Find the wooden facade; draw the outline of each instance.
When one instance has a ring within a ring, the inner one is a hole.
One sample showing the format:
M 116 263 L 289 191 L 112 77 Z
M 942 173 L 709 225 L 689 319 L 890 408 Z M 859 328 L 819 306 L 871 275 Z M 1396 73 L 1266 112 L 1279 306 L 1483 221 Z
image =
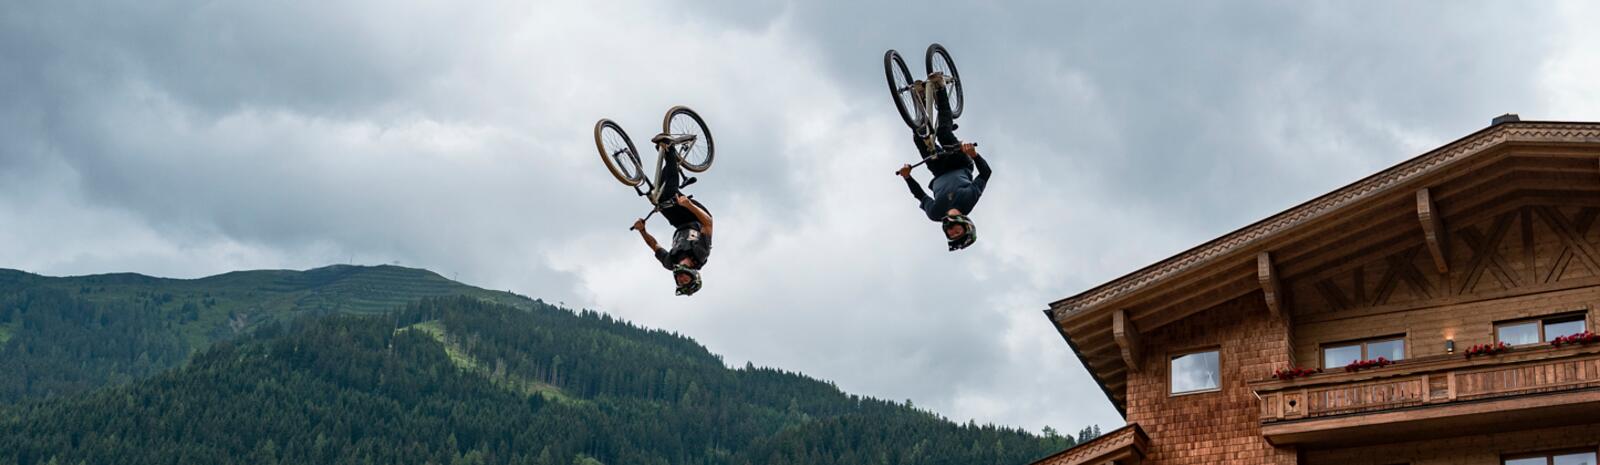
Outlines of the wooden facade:
M 1083 293 L 1052 303 L 1046 314 L 1143 442 L 1133 453 L 1116 456 L 1063 452 L 1077 463 L 1213 464 L 1346 464 L 1447 463 L 1496 464 L 1528 454 L 1600 452 L 1600 343 L 1556 346 L 1544 340 L 1509 347 L 1510 351 L 1467 358 L 1468 348 L 1500 342 L 1500 331 L 1575 331 L 1600 329 L 1600 123 L 1511 122 L 1492 126 L 1311 201 Z M 1178 357 L 1206 353 L 1216 365 L 1215 386 L 1179 394 L 1172 367 Z M 1327 358 L 1366 351 L 1380 340 L 1398 362 L 1348 373 L 1344 366 L 1322 366 Z M 1275 380 L 1273 372 L 1298 367 L 1323 371 L 1302 377 Z

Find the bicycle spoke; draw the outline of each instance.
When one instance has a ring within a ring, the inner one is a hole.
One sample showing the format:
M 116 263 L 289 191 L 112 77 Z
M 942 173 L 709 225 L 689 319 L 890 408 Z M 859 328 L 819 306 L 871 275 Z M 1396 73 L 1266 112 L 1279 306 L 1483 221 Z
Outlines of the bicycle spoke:
M 609 134 L 607 138 L 607 144 L 613 148 L 615 153 L 624 153 L 628 151 L 625 143 L 618 140 L 615 134 Z
M 699 129 L 698 125 L 691 119 L 686 116 L 682 119 L 676 118 L 673 119 L 671 124 L 674 135 L 685 135 L 694 137 L 695 138 L 680 144 L 680 150 L 685 153 L 685 158 L 692 164 L 696 164 L 704 162 L 705 155 L 703 147 L 696 143 L 703 135 Z
M 603 131 L 602 138 L 611 154 L 611 158 L 624 176 L 632 178 L 638 176 L 636 157 L 628 147 L 627 142 L 622 135 L 613 130 Z

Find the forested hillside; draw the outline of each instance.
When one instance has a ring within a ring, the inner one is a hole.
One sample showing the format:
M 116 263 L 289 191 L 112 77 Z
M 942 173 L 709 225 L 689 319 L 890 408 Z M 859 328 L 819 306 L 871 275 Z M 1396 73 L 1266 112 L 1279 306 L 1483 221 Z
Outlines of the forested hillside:
M 462 295 L 519 306 L 532 305 L 531 300 L 503 292 L 490 291 L 454 282 L 427 270 L 388 266 L 372 267 L 337 265 L 305 271 L 270 270 L 234 272 L 195 280 L 167 279 L 131 274 L 116 274 L 55 278 L 0 268 L 0 404 L 65 395 L 139 379 L 179 365 L 197 350 L 244 333 L 260 325 L 308 316 L 344 313 L 373 314 L 389 311 L 425 297 Z
M 1072 438 L 1041 438 L 1016 429 L 955 423 L 906 405 L 845 394 L 831 384 L 784 371 L 751 367 L 734 370 L 689 338 L 657 330 L 648 330 L 593 312 L 573 312 L 535 302 L 513 308 L 472 297 L 427 298 L 388 315 L 307 316 L 292 322 L 263 323 L 247 334 L 203 350 L 184 366 L 141 381 L 43 402 L 30 402 L 0 411 L 0 464 L 310 463 L 693 464 L 1024 464 L 1072 444 Z

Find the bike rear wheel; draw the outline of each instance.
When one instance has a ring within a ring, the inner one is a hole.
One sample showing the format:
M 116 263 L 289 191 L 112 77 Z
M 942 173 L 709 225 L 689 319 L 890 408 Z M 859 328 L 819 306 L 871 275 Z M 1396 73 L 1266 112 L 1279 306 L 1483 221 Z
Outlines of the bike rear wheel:
M 902 119 L 909 128 L 916 129 L 921 125 L 921 119 L 920 110 L 913 94 L 914 81 L 905 62 L 895 50 L 888 50 L 884 56 L 884 65 L 888 87 L 897 110 Z
M 925 62 L 927 71 L 930 75 L 936 72 L 942 73 L 946 76 L 945 87 L 946 92 L 949 96 L 949 103 L 952 119 L 959 118 L 964 110 L 964 97 L 959 73 L 948 51 L 941 44 L 935 43 L 929 46 L 926 53 Z
M 697 173 L 707 171 L 714 161 L 715 148 L 712 134 L 699 114 L 686 106 L 675 106 L 668 111 L 663 122 L 663 132 L 672 135 L 693 135 L 696 139 L 686 144 L 687 148 L 680 146 L 680 165 L 685 169 Z
M 607 168 L 618 181 L 628 186 L 636 186 L 642 182 L 644 176 L 640 157 L 632 141 L 617 123 L 608 119 L 601 119 L 596 124 L 594 130 L 594 137 L 597 149 Z

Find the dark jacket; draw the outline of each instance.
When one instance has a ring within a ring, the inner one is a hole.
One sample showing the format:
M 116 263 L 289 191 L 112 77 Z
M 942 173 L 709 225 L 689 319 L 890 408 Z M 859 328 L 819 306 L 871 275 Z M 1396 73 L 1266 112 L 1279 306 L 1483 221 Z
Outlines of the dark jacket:
M 993 171 L 982 156 L 971 158 L 978 171 L 977 177 L 973 178 L 970 169 L 954 169 L 938 175 L 928 184 L 934 195 L 929 197 L 913 179 L 907 177 L 906 181 L 909 189 L 928 218 L 933 221 L 940 221 L 946 216 L 946 212 L 953 208 L 969 216 L 981 196 Z

